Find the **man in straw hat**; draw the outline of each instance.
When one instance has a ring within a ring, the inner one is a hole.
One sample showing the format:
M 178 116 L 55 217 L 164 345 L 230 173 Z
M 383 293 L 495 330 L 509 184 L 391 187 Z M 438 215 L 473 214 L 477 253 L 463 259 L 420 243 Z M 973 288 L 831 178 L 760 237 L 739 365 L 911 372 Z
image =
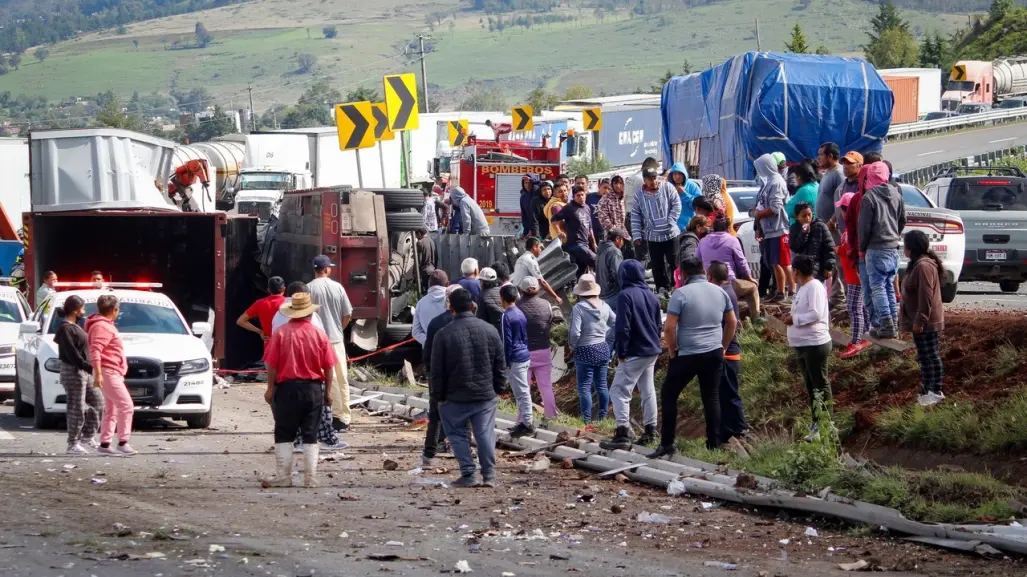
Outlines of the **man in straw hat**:
M 304 464 L 304 487 L 316 487 L 316 469 L 318 457 L 317 428 L 323 405 L 331 403 L 332 378 L 337 359 L 327 334 L 312 324 L 310 318 L 320 308 L 311 302 L 310 293 L 295 293 L 288 303 L 283 304 L 280 312 L 291 320 L 273 333 L 265 351 L 264 360 L 268 373 L 268 385 L 264 399 L 271 405 L 275 423 L 274 433 L 275 441 L 276 476 L 263 482 L 267 487 L 287 487 L 292 485 L 291 475 L 293 467 L 293 445 L 298 429 L 301 433 Z

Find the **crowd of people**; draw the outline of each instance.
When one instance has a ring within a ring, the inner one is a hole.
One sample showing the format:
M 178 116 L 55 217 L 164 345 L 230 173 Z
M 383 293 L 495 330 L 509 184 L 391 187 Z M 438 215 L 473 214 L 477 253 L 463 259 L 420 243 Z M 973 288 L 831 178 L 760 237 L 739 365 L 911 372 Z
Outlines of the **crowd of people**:
M 939 339 L 944 323 L 940 292 L 943 267 L 924 232 L 906 232 L 902 193 L 880 155 L 846 152 L 827 142 L 817 156 L 788 166 L 781 154 L 766 154 L 753 161 L 759 190 L 753 214 L 763 262 L 772 277 L 772 290 L 763 294 L 748 264 L 734 225 L 734 209 L 724 178 L 710 174 L 695 182 L 680 163 L 661 174 L 652 158 L 642 165 L 643 183 L 626 207 L 624 178 L 602 179 L 593 193 L 586 175 L 549 182 L 525 176 L 521 200 L 524 247 L 512 271 L 501 261 L 482 268 L 474 257 L 462 261 L 458 280 L 437 268 L 429 233 L 490 234 L 483 212 L 458 186 L 448 190 L 448 199 L 427 191 L 417 245 L 423 257 L 417 273 L 426 290 L 414 309 L 412 336 L 419 344 L 431 402 L 421 464 L 429 467 L 439 451 L 452 450 L 462 472 L 454 486 L 496 486 L 494 424 L 499 395 L 509 389 L 517 407 L 517 423 L 509 431 L 512 438 L 535 434 L 532 385 L 538 388 L 545 419 L 556 418 L 551 339 L 554 323 L 564 322 L 563 300 L 544 277 L 538 259 L 547 241 L 558 240 L 579 270 L 568 322 L 567 348 L 574 365 L 580 415 L 586 425 L 612 416 L 616 423 L 614 438 L 602 442 L 603 448 L 627 450 L 634 444 L 657 445 L 650 458 L 674 455 L 678 396 L 695 379 L 702 399 L 707 447 L 716 448 L 748 433 L 739 386 L 742 375 L 740 331 L 744 319 L 759 323 L 768 302 L 786 307 L 787 336 L 809 394 L 812 423 L 810 438 L 816 437 L 820 401 L 830 408 L 831 311 L 845 301 L 853 335 L 841 357 L 860 355 L 871 339 L 895 338 L 899 329 L 912 332 L 921 368 L 920 405 L 933 405 L 944 399 Z M 306 486 L 314 486 L 319 450 L 345 448 L 338 436 L 351 422 L 344 335 L 353 310 L 344 288 L 332 278 L 332 259 L 319 255 L 312 262 L 314 280 L 308 283 L 269 279 L 268 294 L 241 315 L 236 324 L 263 339 L 268 377 L 265 398 L 273 410 L 276 470 L 266 486 L 290 486 L 295 453 L 303 453 Z M 114 295 L 102 295 L 84 329 L 77 324 L 84 311 L 81 298 L 69 297 L 59 313 L 65 321 L 57 332 L 63 384 L 68 393 L 69 452 L 88 452 L 83 443 L 95 445 L 100 452 L 130 454 L 131 400 L 124 385 L 125 360 L 116 326 L 118 306 Z M 640 391 L 643 433 L 636 439 L 629 411 L 635 388 Z M 659 396 L 655 386 L 655 364 L 665 350 L 671 355 Z M 896 288 L 900 246 L 909 260 L 901 288 Z M 57 276 L 50 273 L 40 291 L 53 291 Z M 617 366 L 612 384 L 608 382 L 611 364 Z M 652 271 L 652 288 L 646 278 L 647 265 Z

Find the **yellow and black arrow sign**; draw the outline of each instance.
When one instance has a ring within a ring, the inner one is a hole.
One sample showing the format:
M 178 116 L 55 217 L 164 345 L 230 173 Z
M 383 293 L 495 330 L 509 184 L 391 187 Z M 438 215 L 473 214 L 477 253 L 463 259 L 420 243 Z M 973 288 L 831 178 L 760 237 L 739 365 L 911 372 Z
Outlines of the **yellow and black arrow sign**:
M 518 131 L 532 131 L 534 127 L 533 120 L 533 108 L 527 105 L 512 107 L 511 115 L 513 119 L 513 130 Z
M 411 73 L 384 76 L 384 86 L 385 98 L 390 130 L 397 131 L 414 130 L 419 127 L 418 106 L 415 75 Z
M 583 115 L 584 131 L 602 131 L 602 115 L 601 108 L 588 108 L 583 110 Z
M 336 105 L 335 115 L 339 137 L 341 150 L 354 150 L 374 146 L 375 140 L 373 107 L 371 103 L 366 101 Z
M 966 66 L 961 64 L 953 66 L 951 77 L 952 75 L 952 80 L 962 81 L 967 79 Z
M 468 120 L 454 120 L 448 122 L 448 133 L 450 145 L 453 147 L 463 146 L 466 144 L 468 135 Z
M 372 110 L 375 122 L 374 137 L 376 141 L 393 140 L 396 134 L 389 128 L 387 109 L 385 103 L 374 103 Z

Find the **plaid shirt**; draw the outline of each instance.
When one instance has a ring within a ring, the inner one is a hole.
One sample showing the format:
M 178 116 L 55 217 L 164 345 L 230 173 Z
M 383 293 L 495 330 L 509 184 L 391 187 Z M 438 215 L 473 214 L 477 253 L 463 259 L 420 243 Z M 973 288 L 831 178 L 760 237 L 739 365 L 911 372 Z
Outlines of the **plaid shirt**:
M 624 229 L 625 225 L 625 206 L 624 199 L 611 191 L 602 197 L 598 202 L 596 206 L 596 213 L 600 224 L 605 231 L 609 231 L 613 228 L 619 228 Z

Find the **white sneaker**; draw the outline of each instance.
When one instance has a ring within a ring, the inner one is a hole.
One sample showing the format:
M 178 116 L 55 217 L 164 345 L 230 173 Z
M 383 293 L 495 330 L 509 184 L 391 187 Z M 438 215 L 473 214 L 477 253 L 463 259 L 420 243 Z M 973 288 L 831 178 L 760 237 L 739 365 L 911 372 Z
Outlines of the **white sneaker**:
M 100 448 L 100 444 L 95 438 L 91 438 L 86 441 L 86 446 L 90 448 L 91 449 L 96 450 Z
M 126 443 L 122 445 L 118 445 L 116 450 L 119 454 L 128 456 L 137 454 L 137 451 L 133 448 L 132 448 L 130 444 Z
M 106 455 L 118 455 L 120 454 L 114 446 L 102 447 L 102 446 L 97 449 L 98 453 Z
M 926 407 L 933 406 L 942 400 L 932 393 L 927 393 L 918 397 L 918 404 L 922 407 Z
M 88 455 L 93 452 L 84 447 L 79 443 L 69 446 L 66 452 L 70 455 Z
M 293 453 L 296 454 L 301 454 L 302 452 L 302 445 L 294 445 L 293 449 Z
M 931 397 L 932 401 L 933 399 L 933 404 L 938 404 L 945 399 L 944 393 L 937 393 L 931 392 L 927 394 Z

